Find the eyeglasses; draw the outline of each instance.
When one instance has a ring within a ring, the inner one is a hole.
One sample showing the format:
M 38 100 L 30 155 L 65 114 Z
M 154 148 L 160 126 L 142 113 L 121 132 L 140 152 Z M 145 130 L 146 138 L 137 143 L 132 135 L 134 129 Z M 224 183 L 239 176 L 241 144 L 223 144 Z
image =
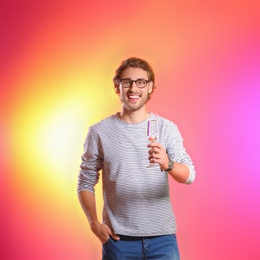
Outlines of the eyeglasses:
M 142 88 L 146 87 L 146 86 L 149 81 L 150 80 L 140 79 L 133 80 L 129 78 L 124 78 L 126 79 L 120 79 L 120 83 L 121 82 L 123 87 L 126 88 L 130 88 L 132 85 L 134 81 L 135 83 L 138 88 Z

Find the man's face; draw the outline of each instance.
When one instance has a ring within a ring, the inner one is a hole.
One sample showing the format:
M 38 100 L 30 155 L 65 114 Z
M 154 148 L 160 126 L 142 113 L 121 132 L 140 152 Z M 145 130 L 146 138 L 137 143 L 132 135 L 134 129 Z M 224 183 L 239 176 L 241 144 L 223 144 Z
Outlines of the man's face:
M 120 83 L 119 90 L 119 94 L 121 102 L 124 108 L 130 111 L 136 111 L 143 107 L 147 101 L 148 99 L 148 94 L 152 92 L 152 88 L 153 82 L 148 82 L 146 86 L 143 88 L 138 88 L 135 82 L 133 82 L 131 87 L 125 88 L 122 83 Z M 120 79 L 129 79 L 134 80 L 141 79 L 148 80 L 148 77 L 147 72 L 140 68 L 131 68 L 131 67 L 122 71 L 121 76 L 120 74 Z

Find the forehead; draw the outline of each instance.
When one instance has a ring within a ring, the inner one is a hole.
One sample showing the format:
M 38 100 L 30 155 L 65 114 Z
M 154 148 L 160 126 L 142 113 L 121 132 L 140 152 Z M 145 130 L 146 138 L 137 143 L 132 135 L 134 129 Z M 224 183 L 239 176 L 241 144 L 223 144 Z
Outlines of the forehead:
M 135 79 L 140 78 L 144 79 L 148 79 L 148 75 L 146 71 L 140 68 L 134 68 L 131 67 L 127 68 L 121 72 L 120 78 L 129 78 L 134 80 Z

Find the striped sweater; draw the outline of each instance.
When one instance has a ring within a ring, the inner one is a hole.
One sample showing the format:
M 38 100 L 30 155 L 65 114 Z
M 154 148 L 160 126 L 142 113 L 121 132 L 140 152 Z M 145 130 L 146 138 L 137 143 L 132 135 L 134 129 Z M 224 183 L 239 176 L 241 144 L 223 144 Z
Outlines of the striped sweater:
M 136 124 L 131 124 L 121 121 L 117 115 L 113 115 L 90 127 L 88 133 L 84 146 L 84 152 L 82 156 L 82 161 L 78 178 L 78 192 L 84 190 L 95 192 L 95 186 L 99 180 L 100 172 L 102 169 L 103 192 L 104 207 L 103 210 L 103 222 L 109 226 L 116 234 L 131 236 L 154 236 L 172 234 L 176 233 L 176 225 L 175 218 L 171 203 L 168 179 L 168 173 L 162 172 L 159 168 L 147 169 L 148 162 L 148 150 L 147 146 L 149 142 L 146 135 L 147 129 L 147 120 Z M 195 173 L 193 163 L 183 147 L 183 140 L 176 125 L 167 119 L 157 116 L 159 128 L 159 136 L 158 140 L 165 148 L 170 159 L 179 163 L 187 164 L 190 171 L 190 175 L 186 183 L 191 183 L 195 177 Z M 150 117 L 156 116 L 151 113 Z

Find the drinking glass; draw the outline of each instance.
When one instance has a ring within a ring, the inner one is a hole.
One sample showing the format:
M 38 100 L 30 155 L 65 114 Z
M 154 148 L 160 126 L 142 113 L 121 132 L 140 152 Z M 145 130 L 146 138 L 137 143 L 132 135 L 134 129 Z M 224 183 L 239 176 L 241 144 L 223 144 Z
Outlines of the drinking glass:
M 158 128 L 158 123 L 157 118 L 150 118 L 152 119 L 148 119 L 147 124 L 147 137 L 148 139 L 152 138 L 153 140 L 150 142 L 155 142 L 158 138 L 159 137 Z M 157 163 L 150 163 L 150 164 L 145 167 L 148 168 L 158 168 L 159 166 L 159 164 Z

